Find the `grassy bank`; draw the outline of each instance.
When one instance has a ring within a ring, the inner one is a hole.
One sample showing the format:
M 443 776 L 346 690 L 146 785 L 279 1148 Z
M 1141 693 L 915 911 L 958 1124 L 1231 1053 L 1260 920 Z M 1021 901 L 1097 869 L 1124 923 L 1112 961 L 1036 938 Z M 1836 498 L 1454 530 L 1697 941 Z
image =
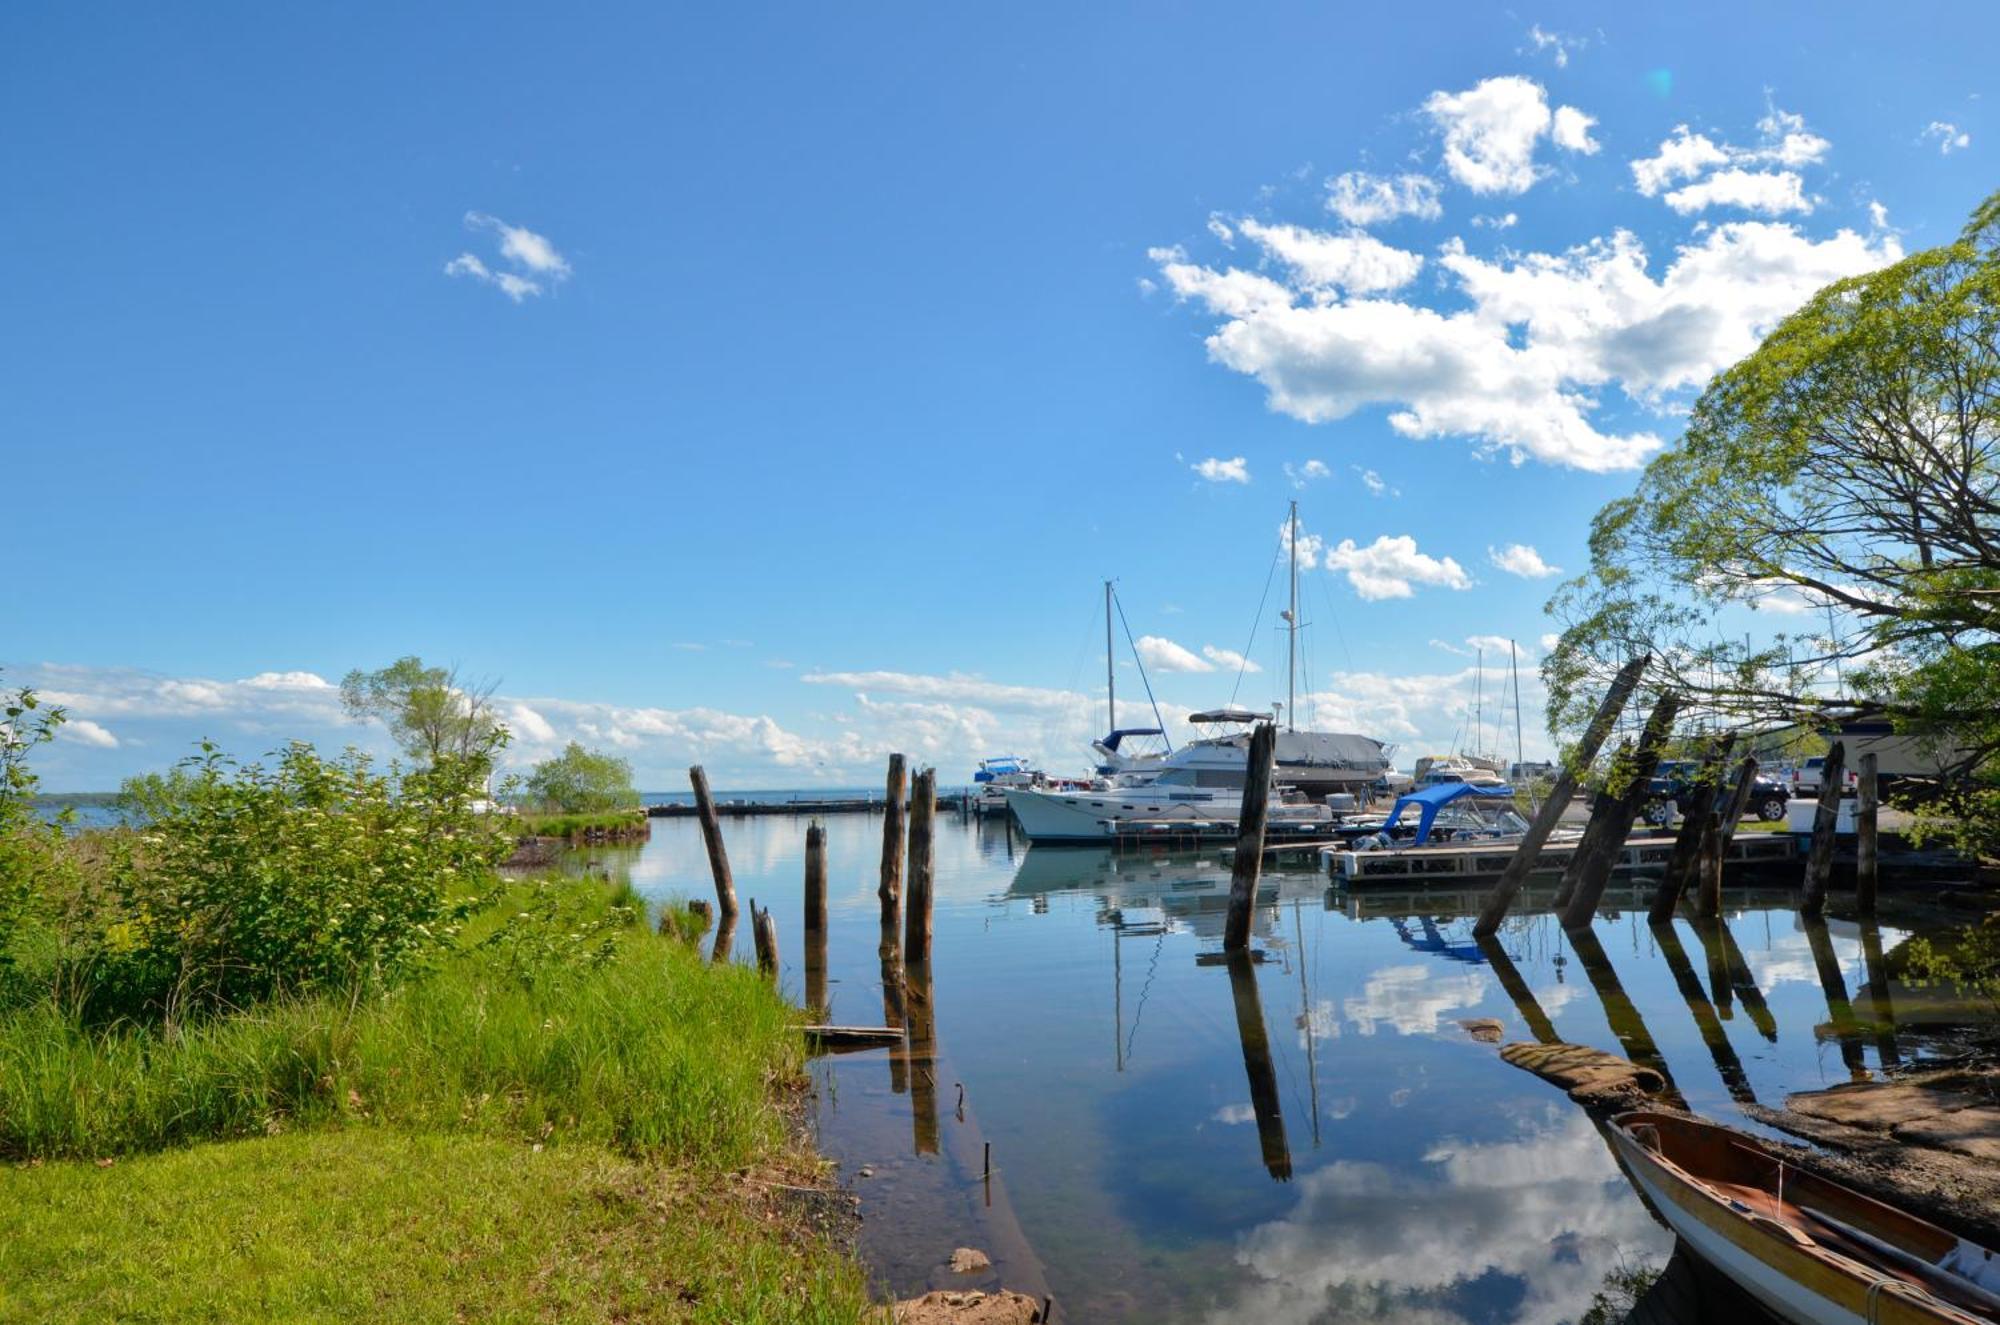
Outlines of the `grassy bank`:
M 781 1173 L 785 1188 L 812 1184 L 812 1158 L 790 1148 L 781 1104 L 802 1073 L 796 1016 L 752 970 L 706 965 L 693 949 L 644 925 L 627 890 L 553 880 L 516 886 L 467 923 L 448 956 L 412 980 L 364 993 L 290 995 L 174 1024 L 125 1019 L 96 1025 L 45 996 L 0 1011 L 0 1210 L 0 1320 L 399 1319 L 854 1320 L 866 1310 L 860 1274 L 838 1251 L 771 1204 L 758 1173 Z
M 627 840 L 644 838 L 650 835 L 650 821 L 642 809 L 592 813 L 541 813 L 523 812 L 516 817 L 514 825 L 519 835 L 566 839 Z

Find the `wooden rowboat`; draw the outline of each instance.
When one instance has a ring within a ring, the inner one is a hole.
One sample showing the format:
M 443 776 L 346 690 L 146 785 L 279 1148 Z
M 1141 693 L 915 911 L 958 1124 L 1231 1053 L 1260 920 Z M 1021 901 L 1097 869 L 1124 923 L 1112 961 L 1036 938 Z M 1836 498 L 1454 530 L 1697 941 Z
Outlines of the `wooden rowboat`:
M 2000 1322 L 2000 1255 L 1903 1211 L 1800 1169 L 1778 1151 L 1731 1129 L 1674 1114 L 1639 1111 L 1618 1115 L 1607 1128 L 1612 1147 L 1636 1185 L 1684 1242 L 1781 1318 L 1806 1325 Z

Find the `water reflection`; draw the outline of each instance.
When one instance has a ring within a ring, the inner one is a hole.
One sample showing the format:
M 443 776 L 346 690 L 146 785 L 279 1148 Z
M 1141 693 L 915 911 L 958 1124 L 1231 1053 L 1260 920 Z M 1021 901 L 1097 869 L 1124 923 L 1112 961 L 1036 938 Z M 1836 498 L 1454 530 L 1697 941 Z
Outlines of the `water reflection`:
M 1743 1106 L 1824 1085 L 1915 1056 L 1925 1042 L 1908 1027 L 1960 1015 L 1961 1002 L 1897 979 L 1906 928 L 1800 923 L 1789 890 L 1727 890 L 1723 916 L 1644 924 L 1651 885 L 1613 883 L 1592 930 L 1572 940 L 1549 913 L 1549 890 L 1527 889 L 1502 932 L 1482 942 L 1469 933 L 1484 889 L 1346 893 L 1313 868 L 1268 867 L 1252 920 L 1263 963 L 1198 962 L 1220 939 L 1230 872 L 1217 857 L 1026 848 L 997 824 L 938 820 L 935 954 L 927 970 L 904 972 L 899 931 L 879 924 L 880 818 L 828 821 L 829 932 L 823 970 L 832 1021 L 902 1026 L 906 1039 L 884 1068 L 868 1053 L 818 1061 L 820 1142 L 863 1197 L 861 1246 L 888 1288 L 951 1286 L 936 1268 L 954 1247 L 1002 1241 L 986 1223 L 981 1146 L 991 1140 L 1025 1247 L 1041 1259 L 1067 1321 L 1388 1319 L 1551 1322 L 1578 1316 L 1607 1271 L 1637 1256 L 1663 1261 L 1670 1242 L 1627 1190 L 1600 1141 L 1560 1092 L 1504 1064 L 1460 1023 L 1496 1019 L 1503 1040 L 1572 1041 L 1620 1052 L 1662 1070 L 1698 1113 L 1748 1124 Z M 799 915 L 803 824 L 749 819 L 728 825 L 740 889 Z M 702 894 L 708 879 L 697 832 L 669 820 L 628 867 L 647 896 Z M 786 968 L 787 990 L 811 985 L 802 967 Z

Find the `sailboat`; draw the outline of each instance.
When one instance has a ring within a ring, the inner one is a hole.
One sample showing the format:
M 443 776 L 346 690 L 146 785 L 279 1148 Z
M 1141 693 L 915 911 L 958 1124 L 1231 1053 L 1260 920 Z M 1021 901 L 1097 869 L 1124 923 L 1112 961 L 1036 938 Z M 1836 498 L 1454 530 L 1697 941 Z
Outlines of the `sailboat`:
M 1351 793 L 1363 804 L 1371 787 L 1389 771 L 1391 746 L 1362 734 L 1301 731 L 1295 723 L 1298 640 L 1297 502 L 1290 505 L 1290 607 L 1282 614 L 1288 633 L 1288 697 L 1281 714 L 1231 707 L 1192 713 L 1187 721 L 1205 734 L 1174 750 L 1161 727 L 1130 729 L 1117 727 L 1113 625 L 1116 603 L 1112 583 L 1105 583 L 1108 737 L 1093 744 L 1101 785 L 1085 790 L 1005 789 L 1008 804 L 1030 841 L 1073 842 L 1105 841 L 1118 836 L 1128 820 L 1231 820 L 1240 817 L 1250 735 L 1258 723 L 1283 721 L 1276 734 L 1273 779 L 1279 801 L 1272 811 L 1301 826 L 1331 823 L 1339 816 L 1324 803 L 1329 794 Z M 1158 738 L 1167 748 L 1159 752 L 1131 753 L 1124 744 L 1132 738 Z

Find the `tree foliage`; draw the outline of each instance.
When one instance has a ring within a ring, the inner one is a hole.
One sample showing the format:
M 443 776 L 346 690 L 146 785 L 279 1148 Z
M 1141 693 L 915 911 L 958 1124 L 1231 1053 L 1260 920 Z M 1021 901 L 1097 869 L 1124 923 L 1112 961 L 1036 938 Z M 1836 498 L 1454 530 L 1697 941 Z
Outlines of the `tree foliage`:
M 43 705 L 33 689 L 0 690 L 0 977 L 6 976 L 16 956 L 15 939 L 32 918 L 48 904 L 51 877 L 63 868 L 59 825 L 42 820 L 33 802 L 39 783 L 28 759 L 32 751 L 52 740 L 66 718 L 63 709 Z
M 593 750 L 588 750 L 572 740 L 561 754 L 536 765 L 525 784 L 529 799 L 540 807 L 565 814 L 593 813 L 637 807 L 640 795 L 634 787 L 629 761 Z
M 462 680 L 455 668 L 425 666 L 421 658 L 411 654 L 375 671 L 350 670 L 340 687 L 343 707 L 351 716 L 382 721 L 409 757 L 433 769 L 450 760 L 466 762 L 488 761 L 507 738 L 490 701 L 495 685 Z
M 1647 684 L 1684 692 L 1691 716 L 1737 726 L 1816 723 L 1877 711 L 1957 755 L 1957 772 L 1976 773 L 2000 750 L 2000 720 L 1991 699 L 2000 671 L 2000 313 L 2000 193 L 1981 207 L 1957 241 L 1825 288 L 1773 331 L 1755 352 L 1714 379 L 1695 404 L 1682 442 L 1652 462 L 1632 495 L 1608 504 L 1592 522 L 1589 573 L 1561 588 L 1549 606 L 1567 628 L 1545 668 L 1555 729 L 1579 724 L 1614 668 L 1641 651 L 1656 658 Z M 1721 637 L 1717 614 L 1734 603 L 1777 613 L 1799 628 L 1756 639 Z

